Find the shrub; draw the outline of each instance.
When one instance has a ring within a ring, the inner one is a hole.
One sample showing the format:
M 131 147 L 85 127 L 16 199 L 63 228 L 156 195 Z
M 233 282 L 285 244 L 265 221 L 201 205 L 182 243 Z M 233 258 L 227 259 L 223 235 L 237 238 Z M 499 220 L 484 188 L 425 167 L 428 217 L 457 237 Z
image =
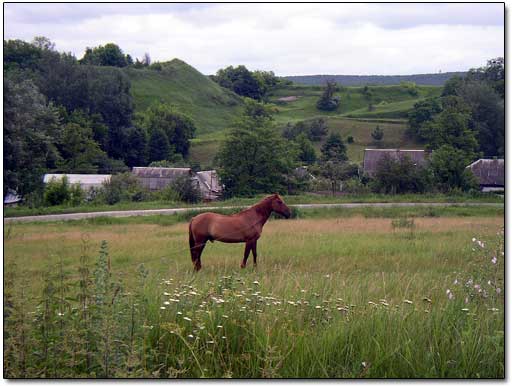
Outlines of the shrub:
M 343 191 L 347 193 L 356 194 L 366 194 L 371 192 L 370 188 L 367 184 L 363 184 L 360 180 L 359 178 L 352 178 L 343 182 Z
M 46 186 L 44 194 L 44 200 L 45 204 L 50 206 L 59 205 L 63 204 L 69 200 L 71 196 L 68 180 L 65 175 L 61 180 L 57 180 L 53 177 L 51 181 L 50 180 Z
M 201 193 L 199 188 L 195 182 L 191 180 L 188 176 L 180 176 L 170 184 L 169 188 L 175 192 L 177 198 L 181 201 L 189 203 L 196 203 L 201 201 Z
M 347 143 L 351 144 L 354 143 L 354 139 L 353 136 L 348 136 L 347 139 Z
M 110 180 L 103 183 L 103 188 L 101 194 L 102 201 L 110 205 L 114 204 L 121 201 L 143 201 L 148 197 L 148 193 L 140 184 L 136 177 L 129 173 L 123 173 L 121 174 L 113 175 Z

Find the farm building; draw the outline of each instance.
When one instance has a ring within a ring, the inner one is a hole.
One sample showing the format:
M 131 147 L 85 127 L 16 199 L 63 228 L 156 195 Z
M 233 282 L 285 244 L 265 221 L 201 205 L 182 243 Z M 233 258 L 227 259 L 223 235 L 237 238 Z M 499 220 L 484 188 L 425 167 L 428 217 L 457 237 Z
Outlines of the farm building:
M 505 186 L 505 164 L 504 159 L 479 159 L 465 168 L 472 172 L 476 178 L 480 186 L 480 188 L 483 192 L 498 191 L 504 190 Z
M 101 187 L 103 183 L 110 180 L 111 176 L 110 174 L 45 174 L 43 181 L 46 184 L 52 180 L 59 181 L 65 176 L 66 176 L 70 185 L 79 184 L 82 190 L 86 191 L 92 188 L 97 188 Z
M 219 180 L 218 176 L 215 170 L 211 170 L 207 171 L 200 171 L 195 174 L 196 180 L 198 182 L 199 186 L 204 201 L 210 201 L 215 200 L 221 197 L 222 193 L 222 187 Z
M 189 168 L 177 168 L 155 167 L 134 167 L 132 170 L 132 174 L 139 180 L 143 187 L 153 191 L 163 189 L 178 178 L 183 176 L 192 177 L 194 172 Z
M 364 155 L 363 166 L 364 173 L 368 174 L 371 177 L 375 175 L 379 161 L 386 155 L 396 160 L 400 159 L 402 157 L 408 156 L 415 165 L 424 166 L 427 161 L 426 157 L 429 155 L 423 150 L 416 150 L 408 149 L 404 150 L 396 149 L 365 149 Z
M 5 196 L 4 197 L 4 206 L 16 207 L 22 201 L 22 197 L 18 195 L 15 191 L 9 189 Z

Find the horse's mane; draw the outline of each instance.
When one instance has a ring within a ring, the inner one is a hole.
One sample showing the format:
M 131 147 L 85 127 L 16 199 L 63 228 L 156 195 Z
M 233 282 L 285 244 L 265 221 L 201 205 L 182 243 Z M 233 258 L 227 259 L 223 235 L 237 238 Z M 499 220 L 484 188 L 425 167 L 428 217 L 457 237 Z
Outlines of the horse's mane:
M 275 195 L 271 195 L 264 198 L 257 203 L 246 209 L 242 210 L 239 214 L 247 212 L 254 209 L 258 209 L 264 206 L 267 206 L 270 201 L 276 197 Z

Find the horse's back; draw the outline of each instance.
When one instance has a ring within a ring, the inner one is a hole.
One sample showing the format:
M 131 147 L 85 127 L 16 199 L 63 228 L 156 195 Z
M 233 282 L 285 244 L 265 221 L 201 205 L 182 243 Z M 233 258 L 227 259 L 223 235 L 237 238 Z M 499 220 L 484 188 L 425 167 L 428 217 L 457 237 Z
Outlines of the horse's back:
M 251 233 L 247 226 L 246 222 L 243 217 L 237 216 L 228 216 L 210 212 L 206 212 L 193 217 L 190 223 L 191 231 L 195 234 L 205 237 L 212 240 L 218 240 L 226 242 L 239 242 L 243 241 L 248 237 L 247 233 Z

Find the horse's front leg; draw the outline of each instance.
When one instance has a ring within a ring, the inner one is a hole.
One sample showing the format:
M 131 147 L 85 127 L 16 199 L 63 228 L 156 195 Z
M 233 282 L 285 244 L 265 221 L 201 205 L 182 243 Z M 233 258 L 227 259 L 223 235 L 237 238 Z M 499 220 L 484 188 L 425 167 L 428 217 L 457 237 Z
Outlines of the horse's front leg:
M 245 268 L 246 266 L 247 260 L 251 250 L 251 246 L 252 246 L 250 241 L 247 241 L 245 245 L 244 257 L 242 261 L 240 266 L 241 268 Z

